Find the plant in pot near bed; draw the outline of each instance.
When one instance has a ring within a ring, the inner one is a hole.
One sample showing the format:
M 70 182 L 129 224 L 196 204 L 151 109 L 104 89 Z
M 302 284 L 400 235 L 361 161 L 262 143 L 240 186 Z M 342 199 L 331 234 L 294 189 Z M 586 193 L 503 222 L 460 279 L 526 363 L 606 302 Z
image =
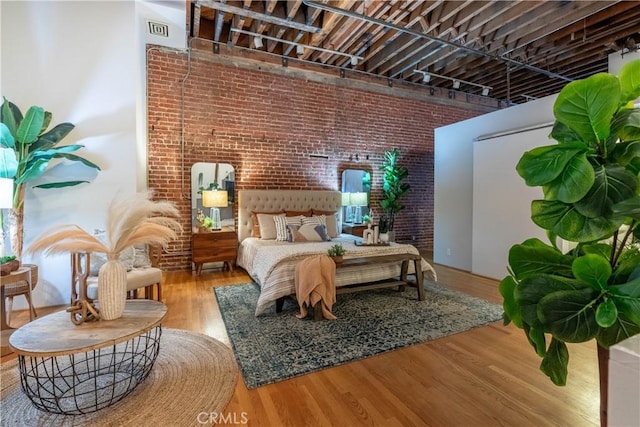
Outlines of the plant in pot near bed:
M 338 264 L 342 262 L 343 262 L 343 255 L 347 252 L 341 244 L 333 244 L 327 251 L 327 255 L 332 258 L 335 263 Z
M 404 181 L 408 175 L 408 168 L 398 165 L 398 158 L 401 152 L 396 148 L 384 152 L 385 159 L 380 169 L 383 173 L 383 197 L 380 201 L 380 205 L 384 213 L 380 219 L 380 234 L 387 233 L 386 241 L 395 241 L 395 236 L 394 227 L 396 214 L 406 207 L 400 202 L 400 198 L 406 194 L 410 189 L 410 185 Z M 382 236 L 379 238 L 384 241 Z
M 603 73 L 570 83 L 561 91 L 554 105 L 555 122 L 551 134 L 558 144 L 541 146 L 523 154 L 516 168 L 528 186 L 542 186 L 544 199 L 532 201 L 531 208 L 533 222 L 548 232 L 549 244 L 534 238 L 515 245 L 509 251 L 509 274 L 500 284 L 506 325 L 510 322 L 522 329 L 533 348 L 542 359 L 540 368 L 557 386 L 566 384 L 569 356 L 567 344 L 596 340 L 600 373 L 601 411 L 601 425 L 606 425 L 608 366 L 608 347 L 640 332 L 640 141 L 640 108 L 634 108 L 633 100 L 640 96 L 640 60 L 626 64 L 620 72 L 619 77 Z M 563 239 L 572 249 L 562 251 L 557 238 Z

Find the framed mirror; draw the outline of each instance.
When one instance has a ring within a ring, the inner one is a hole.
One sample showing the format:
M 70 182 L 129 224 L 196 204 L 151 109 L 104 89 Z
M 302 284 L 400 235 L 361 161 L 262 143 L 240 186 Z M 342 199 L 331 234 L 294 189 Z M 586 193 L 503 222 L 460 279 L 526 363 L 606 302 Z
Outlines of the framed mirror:
M 362 219 L 364 215 L 370 215 L 369 197 L 371 188 L 371 175 L 369 171 L 357 169 L 347 169 L 342 172 L 342 178 L 341 191 L 343 194 L 343 218 L 345 223 L 356 224 L 362 224 Z
M 208 163 L 201 162 L 193 164 L 191 171 L 192 230 L 197 233 L 198 227 L 197 215 L 201 214 L 213 220 L 212 227 L 215 229 L 234 230 L 235 226 L 234 209 L 234 196 L 235 182 L 234 169 L 231 164 L 223 163 Z M 212 198 L 208 196 L 214 195 L 219 196 L 222 194 L 207 193 L 205 198 L 203 195 L 207 192 L 213 190 L 226 191 L 226 196 L 220 201 L 220 197 Z

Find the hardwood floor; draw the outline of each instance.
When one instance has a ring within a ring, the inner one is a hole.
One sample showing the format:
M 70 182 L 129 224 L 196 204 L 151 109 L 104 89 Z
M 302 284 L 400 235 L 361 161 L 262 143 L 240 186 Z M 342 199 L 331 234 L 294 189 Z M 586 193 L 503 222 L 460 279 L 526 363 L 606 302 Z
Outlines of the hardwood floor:
M 225 412 L 228 421 L 241 421 L 243 414 L 252 426 L 473 426 L 599 426 L 599 400 L 597 362 L 595 343 L 570 345 L 569 382 L 565 387 L 556 387 L 537 369 L 540 362 L 521 331 L 511 326 L 505 327 L 499 322 L 491 325 L 281 382 L 248 391 L 240 376 L 234 395 Z M 244 271 L 226 272 L 210 270 L 197 277 L 189 272 L 165 272 L 162 296 L 170 310 L 164 326 L 195 331 L 212 336 L 229 345 L 229 341 L 212 291 L 213 287 L 248 282 L 249 278 Z M 496 302 L 502 302 L 495 281 L 435 264 L 439 283 Z M 14 316 L 16 325 L 27 320 L 26 311 Z M 39 309 L 40 316 L 54 309 Z

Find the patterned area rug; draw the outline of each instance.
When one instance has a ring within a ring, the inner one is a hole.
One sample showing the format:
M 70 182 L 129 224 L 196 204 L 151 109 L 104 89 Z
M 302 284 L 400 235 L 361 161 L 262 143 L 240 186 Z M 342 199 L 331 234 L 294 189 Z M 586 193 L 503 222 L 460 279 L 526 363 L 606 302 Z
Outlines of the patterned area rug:
M 416 288 L 408 288 L 404 293 L 393 289 L 384 289 L 339 295 L 332 311 L 339 319 L 317 321 L 295 318 L 298 311 L 297 303 L 287 299 L 282 313 L 276 314 L 275 307 L 269 308 L 266 313 L 258 317 L 254 315 L 260 288 L 254 283 L 221 287 L 214 289 L 230 340 L 246 386 L 250 389 L 388 351 L 450 335 L 490 323 L 501 319 L 503 310 L 501 306 L 445 288 L 433 282 L 425 281 L 426 301 L 418 302 Z

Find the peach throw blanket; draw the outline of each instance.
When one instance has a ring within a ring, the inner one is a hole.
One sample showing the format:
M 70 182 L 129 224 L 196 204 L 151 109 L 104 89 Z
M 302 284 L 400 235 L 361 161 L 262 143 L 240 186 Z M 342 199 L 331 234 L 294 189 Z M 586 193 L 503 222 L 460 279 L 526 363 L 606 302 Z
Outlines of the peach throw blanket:
M 326 255 L 314 255 L 301 260 L 297 265 L 295 271 L 295 283 L 296 295 L 300 309 L 300 314 L 296 315 L 299 319 L 307 316 L 308 308 L 320 303 L 324 319 L 336 319 L 331 310 L 336 298 L 335 273 L 336 269 L 334 261 Z

